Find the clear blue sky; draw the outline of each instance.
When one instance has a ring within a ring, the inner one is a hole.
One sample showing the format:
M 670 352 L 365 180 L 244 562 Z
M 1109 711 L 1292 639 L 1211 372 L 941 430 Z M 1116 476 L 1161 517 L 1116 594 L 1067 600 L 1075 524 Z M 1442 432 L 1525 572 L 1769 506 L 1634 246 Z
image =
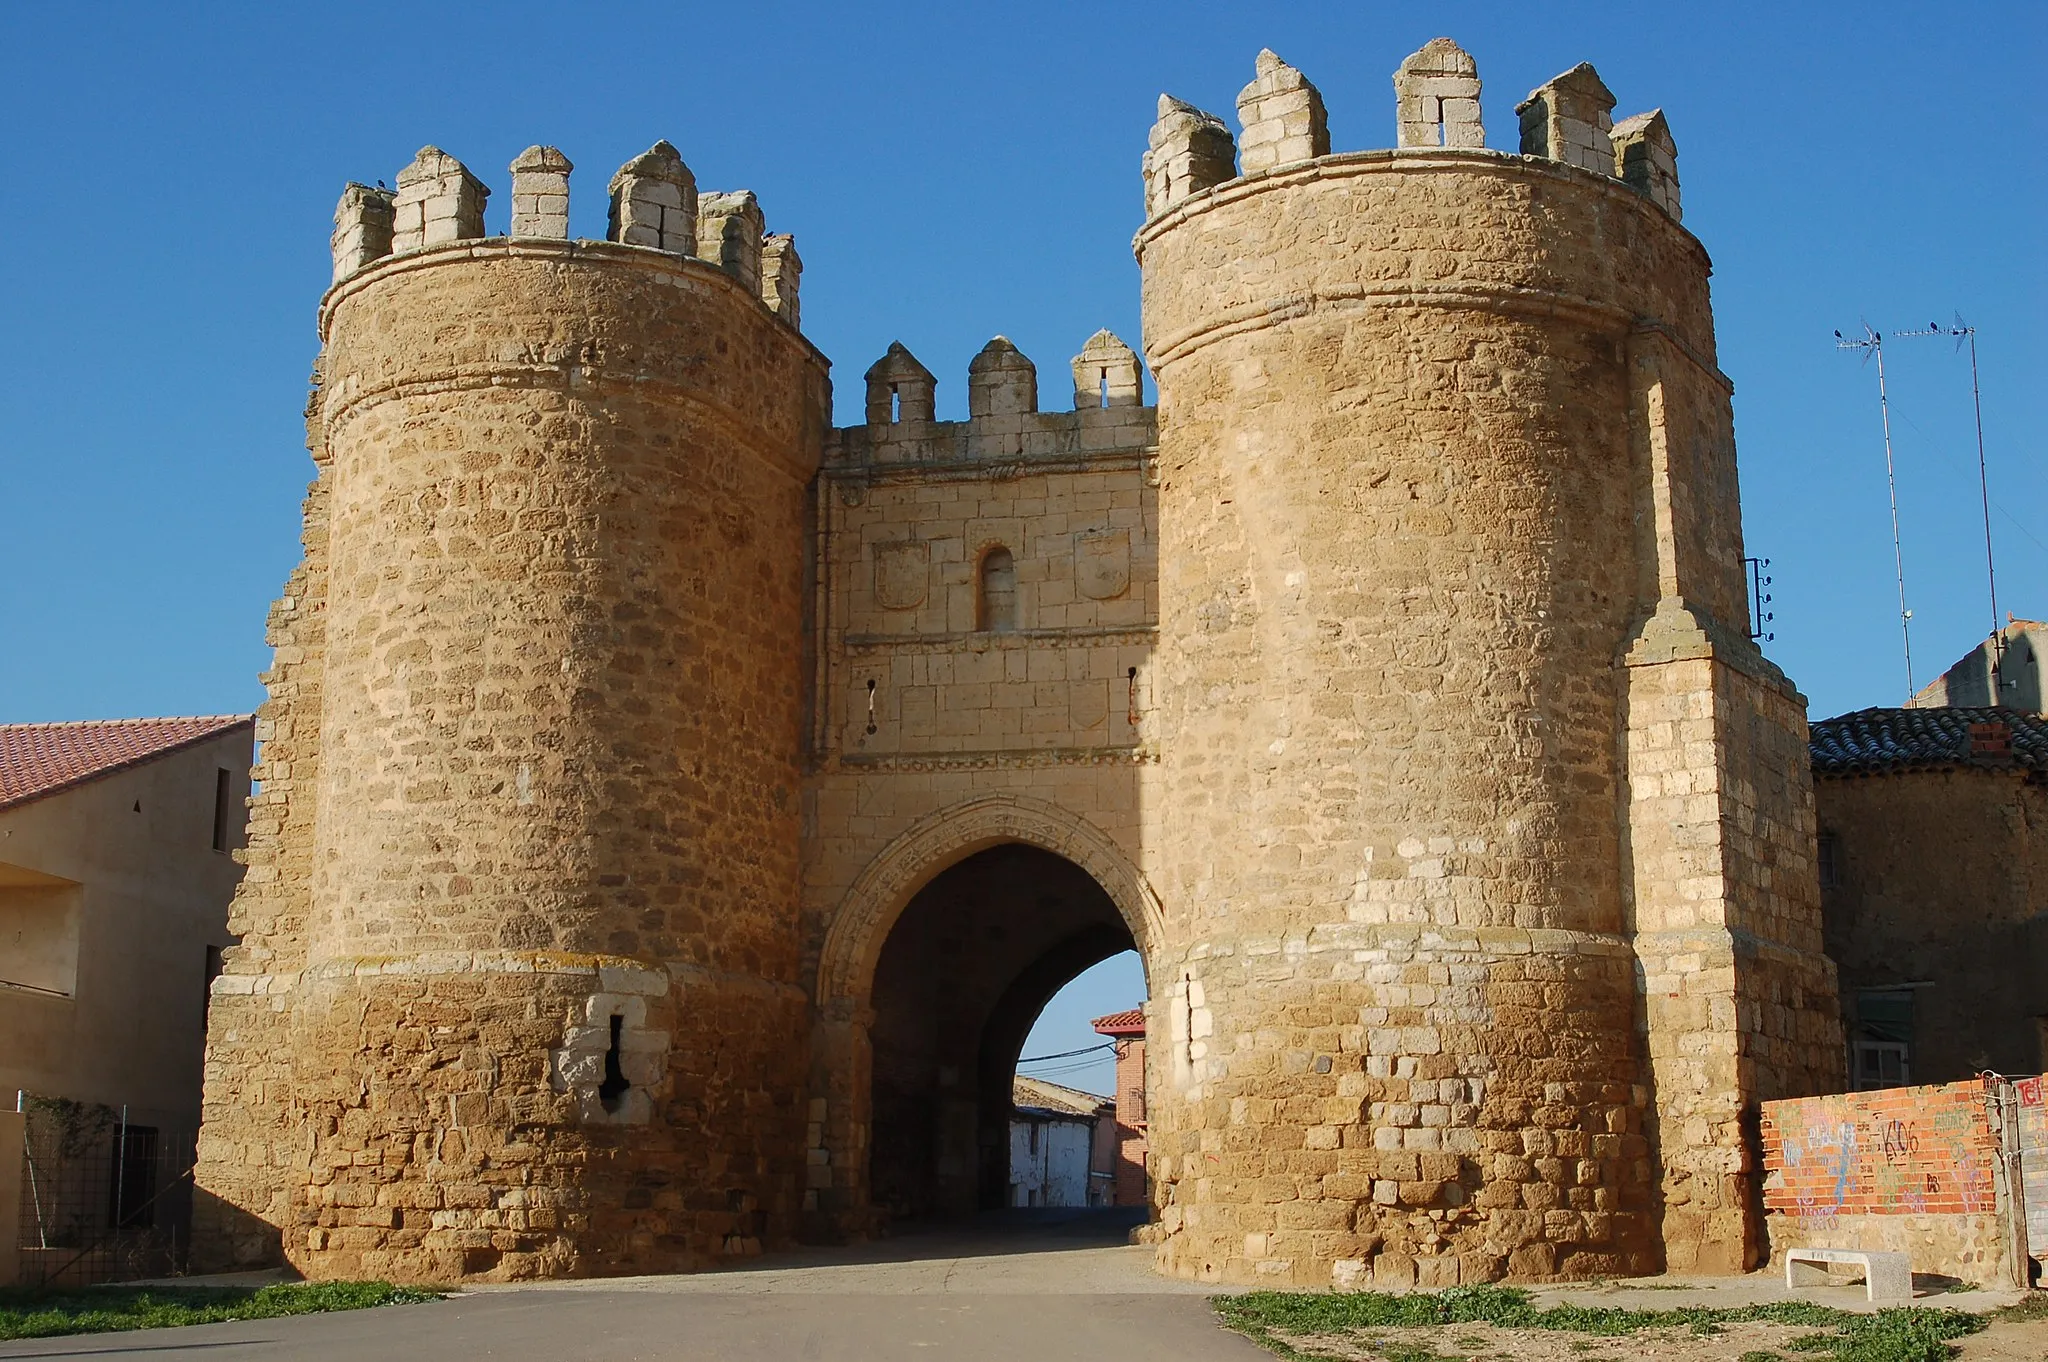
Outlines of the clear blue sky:
M 1161 89 L 1227 115 L 1263 44 L 1300 66 L 1324 91 L 1338 150 L 1392 142 L 1391 69 L 1430 36 L 1451 34 L 1477 57 L 1492 144 L 1514 147 L 1513 105 L 1533 86 L 1582 59 L 1594 62 L 1627 113 L 1661 105 L 1678 139 L 1686 221 L 1713 253 L 1721 363 L 1734 380 L 1749 549 L 1773 559 L 1774 656 L 1806 691 L 1816 716 L 1900 700 L 1904 690 L 1874 374 L 1833 349 L 1834 329 L 1918 327 L 1960 311 L 1980 328 L 2002 608 L 2039 618 L 2048 608 L 2048 476 L 2040 457 L 2048 352 L 2043 326 L 2043 74 L 2048 68 L 2048 10 L 2037 3 L 1233 5 L 563 6 L 506 2 L 489 6 L 9 6 L 0 17 L 0 120 L 11 148 L 0 203 L 0 720 L 248 710 L 259 701 L 263 613 L 296 556 L 297 501 L 310 474 L 300 423 L 334 202 L 345 180 L 390 181 L 422 142 L 441 144 L 493 185 L 492 230 L 509 214 L 507 163 L 529 143 L 557 143 L 575 162 L 574 230 L 601 236 L 609 172 L 660 136 L 677 143 L 705 189 L 750 187 L 803 251 L 805 330 L 836 362 L 840 419 L 856 419 L 858 374 L 899 337 L 939 375 L 941 416 L 964 416 L 964 365 L 989 335 L 1006 333 L 1051 376 L 1098 326 L 1139 338 L 1131 235 L 1139 221 L 1138 157 Z M 1892 347 L 1895 428 L 1915 658 L 1923 682 L 1988 628 L 1966 367 L 1945 343 L 1919 339 Z M 1127 1005 L 1125 982 L 1095 990 L 1076 1015 Z M 1030 1054 L 1094 1039 L 1071 1028 L 1034 1038 Z

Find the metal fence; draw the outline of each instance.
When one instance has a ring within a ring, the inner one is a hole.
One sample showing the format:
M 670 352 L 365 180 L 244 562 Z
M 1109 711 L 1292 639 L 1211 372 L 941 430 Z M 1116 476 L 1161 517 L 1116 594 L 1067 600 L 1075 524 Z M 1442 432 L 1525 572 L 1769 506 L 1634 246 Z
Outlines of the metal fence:
M 23 1094 L 16 1101 L 26 1118 L 18 1241 L 22 1285 L 76 1285 L 180 1274 L 187 1268 L 197 1133 L 132 1122 L 127 1108 Z

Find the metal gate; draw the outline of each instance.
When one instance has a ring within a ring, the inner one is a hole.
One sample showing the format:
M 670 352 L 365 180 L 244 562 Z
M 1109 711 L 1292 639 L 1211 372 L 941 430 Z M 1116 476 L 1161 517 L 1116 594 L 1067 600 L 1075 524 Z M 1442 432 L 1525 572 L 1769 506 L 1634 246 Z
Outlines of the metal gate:
M 78 1285 L 183 1273 L 189 1255 L 192 1177 L 197 1133 L 132 1122 L 127 1108 L 23 1094 L 17 1102 L 26 1119 L 18 1235 L 19 1279 L 22 1285 Z

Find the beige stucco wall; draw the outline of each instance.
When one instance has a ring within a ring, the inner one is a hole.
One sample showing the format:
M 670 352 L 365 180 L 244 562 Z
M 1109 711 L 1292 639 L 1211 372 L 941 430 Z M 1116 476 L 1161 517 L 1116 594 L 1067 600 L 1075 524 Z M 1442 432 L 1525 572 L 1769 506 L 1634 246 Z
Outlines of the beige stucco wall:
M 0 986 L 0 1099 L 11 1110 L 15 1091 L 129 1107 L 132 1121 L 190 1132 L 198 1126 L 208 947 L 228 946 L 227 907 L 242 872 L 232 855 L 212 849 L 217 771 L 232 772 L 234 811 L 246 796 L 253 738 L 245 724 L 176 752 L 0 813 L 0 885 L 44 876 L 72 883 L 77 927 L 75 983 L 68 998 Z M 229 849 L 242 843 L 241 819 L 234 818 Z M 7 910 L 7 891 L 0 887 L 0 914 Z

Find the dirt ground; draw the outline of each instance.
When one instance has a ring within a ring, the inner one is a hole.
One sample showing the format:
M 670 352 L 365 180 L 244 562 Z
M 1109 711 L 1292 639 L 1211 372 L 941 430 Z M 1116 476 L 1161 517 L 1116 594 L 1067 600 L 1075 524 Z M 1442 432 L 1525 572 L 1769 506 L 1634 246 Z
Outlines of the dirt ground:
M 1959 1340 L 1959 1359 L 1963 1362 L 2043 1362 L 2048 1359 L 2048 1320 L 2025 1323 L 1996 1322 L 1984 1332 Z
M 1464 1324 L 1423 1328 L 1380 1328 L 1357 1331 L 1349 1337 L 1278 1335 L 1305 1356 L 1360 1362 L 1602 1362 L 1732 1362 L 1751 1351 L 1773 1352 L 1789 1362 L 1816 1355 L 1790 1351 L 1791 1340 L 1817 1331 L 1813 1327 L 1763 1323 L 1729 1323 L 1714 1334 L 1699 1336 L 1684 1328 L 1641 1331 L 1630 1335 L 1609 1337 L 1558 1331 L 1504 1328 L 1488 1324 Z M 1958 1362 L 2048 1362 L 2048 1322 L 1997 1323 L 1982 1333 L 1959 1340 Z

